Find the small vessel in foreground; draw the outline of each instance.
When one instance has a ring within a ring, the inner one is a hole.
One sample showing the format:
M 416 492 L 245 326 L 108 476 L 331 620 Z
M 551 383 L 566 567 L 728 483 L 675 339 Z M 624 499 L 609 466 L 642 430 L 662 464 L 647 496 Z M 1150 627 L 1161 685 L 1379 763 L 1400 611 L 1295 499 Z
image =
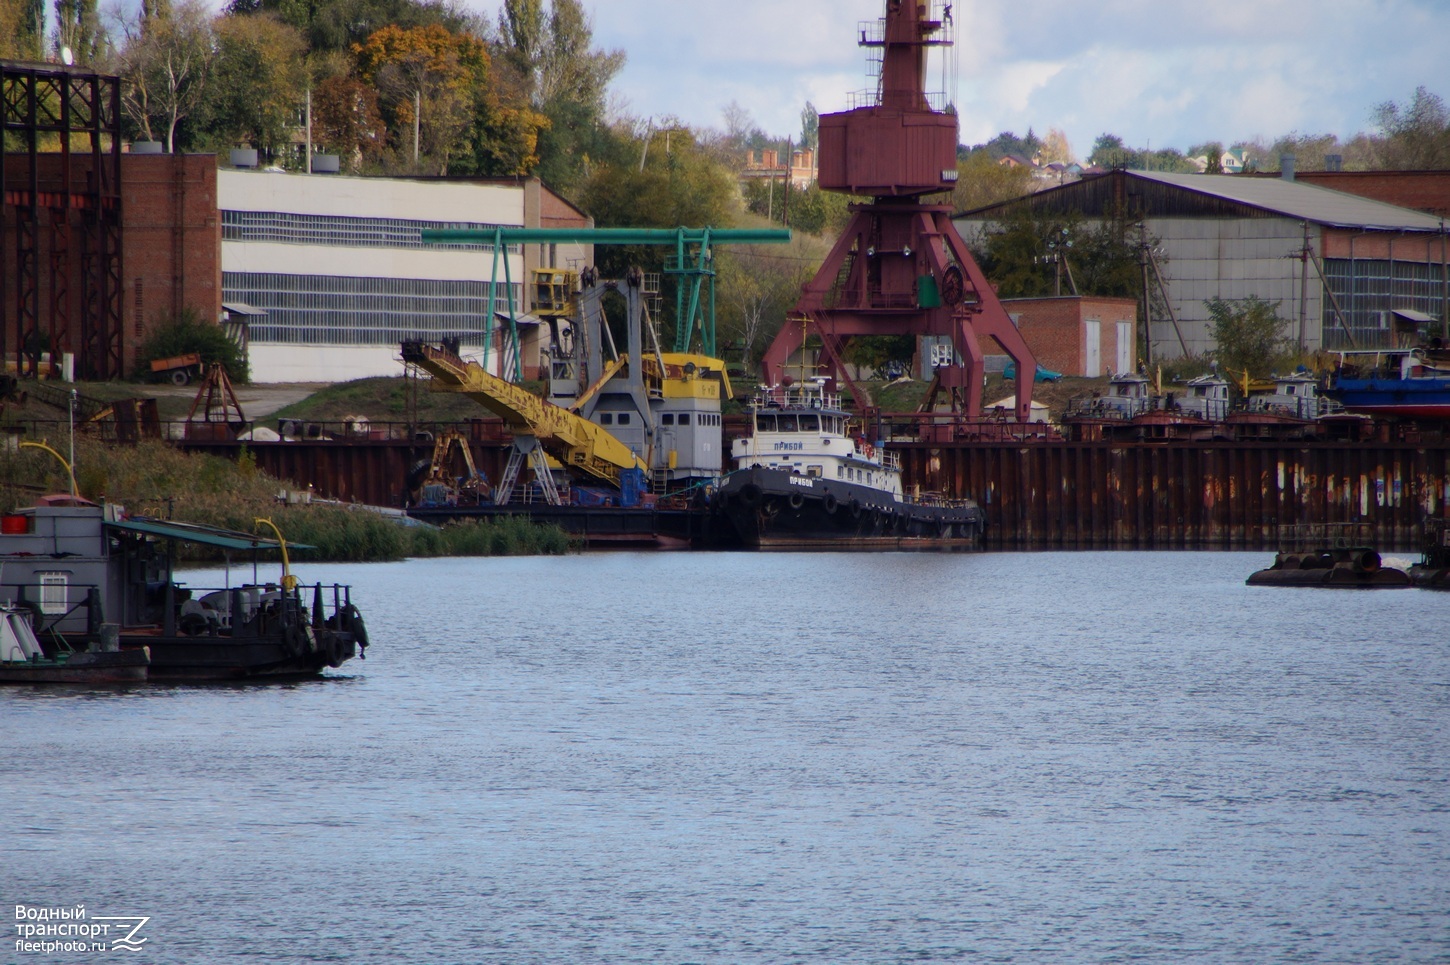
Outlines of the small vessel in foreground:
M 849 414 L 841 407 L 840 397 L 826 392 L 823 379 L 799 385 L 762 389 L 750 408 L 750 434 L 732 442 L 734 469 L 711 496 L 710 510 L 717 543 L 757 549 L 798 550 L 810 549 L 929 550 L 981 548 L 986 516 L 976 501 L 904 494 L 898 456 L 864 440 L 851 431 Z
M 29 622 L 33 635 L 8 649 L 8 681 L 86 680 L 82 667 L 91 670 L 90 682 L 116 682 L 106 675 L 125 667 L 120 679 L 189 680 L 311 676 L 361 654 L 367 644 L 366 629 L 345 585 L 300 587 L 285 568 L 280 582 L 246 582 L 219 587 L 191 587 L 175 579 L 176 544 L 187 541 L 233 551 L 285 550 L 281 541 L 193 524 L 128 515 L 116 505 L 100 505 L 72 496 L 43 497 L 37 505 L 0 517 L 0 603 Z
M 1367 545 L 1358 524 L 1310 525 L 1290 527 L 1271 566 L 1251 574 L 1246 581 L 1247 585 L 1363 589 L 1404 588 L 1411 585 L 1410 575 L 1401 569 L 1385 566 L 1378 551 Z

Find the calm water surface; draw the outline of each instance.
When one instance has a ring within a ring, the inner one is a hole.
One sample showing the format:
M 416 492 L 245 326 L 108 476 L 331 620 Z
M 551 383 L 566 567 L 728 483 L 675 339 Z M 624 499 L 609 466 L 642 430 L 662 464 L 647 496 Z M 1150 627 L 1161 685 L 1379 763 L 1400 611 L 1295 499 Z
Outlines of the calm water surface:
M 375 644 L 368 659 L 303 685 L 1 690 L 0 907 L 85 905 L 90 915 L 147 915 L 145 963 L 300 962 L 1448 962 L 1450 949 L 1450 595 L 1408 590 L 1364 593 L 1244 587 L 1269 554 L 1080 553 L 955 556 L 865 555 L 625 554 L 300 568 L 303 577 L 353 582 Z M 94 961 L 105 956 L 17 953 L 5 942 L 0 962 Z

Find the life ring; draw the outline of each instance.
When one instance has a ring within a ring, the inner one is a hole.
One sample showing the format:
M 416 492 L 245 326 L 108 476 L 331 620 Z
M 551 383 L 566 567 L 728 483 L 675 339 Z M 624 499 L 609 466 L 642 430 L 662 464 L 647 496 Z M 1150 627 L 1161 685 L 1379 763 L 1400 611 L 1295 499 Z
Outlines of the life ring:
M 798 510 L 802 508 L 804 504 L 804 498 L 802 494 L 798 492 L 792 492 L 788 498 L 789 507 L 793 510 Z
M 759 504 L 762 496 L 762 491 L 760 487 L 752 482 L 741 487 L 739 495 L 741 502 L 746 508 L 752 508 Z
M 823 498 L 822 503 L 824 511 L 828 514 L 835 514 L 838 508 L 838 501 L 834 494 L 827 492 Z

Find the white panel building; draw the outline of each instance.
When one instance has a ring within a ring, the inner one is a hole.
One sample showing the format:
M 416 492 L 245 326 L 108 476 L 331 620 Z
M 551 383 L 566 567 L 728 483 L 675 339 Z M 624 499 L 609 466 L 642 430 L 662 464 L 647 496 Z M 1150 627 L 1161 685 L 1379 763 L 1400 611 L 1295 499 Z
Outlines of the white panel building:
M 353 177 L 222 168 L 218 177 L 218 206 L 221 212 L 223 305 L 233 320 L 245 318 L 252 379 L 258 382 L 327 382 L 402 374 L 398 343 L 406 339 L 457 339 L 465 353 L 480 354 L 487 339 L 498 340 L 490 308 L 506 313 L 509 281 L 518 313 L 527 310 L 527 270 L 541 265 L 583 266 L 593 254 L 590 246 L 514 246 L 496 257 L 492 244 L 423 245 L 420 232 L 427 228 L 551 227 L 566 221 L 585 226 L 591 222 L 534 180 L 501 182 Z M 490 352 L 490 368 L 497 371 L 499 352 Z

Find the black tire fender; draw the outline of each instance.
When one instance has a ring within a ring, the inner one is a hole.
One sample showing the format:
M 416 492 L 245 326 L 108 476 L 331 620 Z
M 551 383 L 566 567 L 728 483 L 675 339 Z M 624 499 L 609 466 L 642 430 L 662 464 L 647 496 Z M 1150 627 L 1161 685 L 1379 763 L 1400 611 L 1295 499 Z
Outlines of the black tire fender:
M 802 508 L 804 504 L 804 496 L 798 492 L 792 492 L 788 498 L 788 504 L 792 510 L 798 510 Z
M 762 496 L 762 490 L 757 484 L 749 483 L 740 488 L 739 496 L 742 504 L 748 508 L 752 508 L 756 506 L 760 503 Z
M 827 492 L 823 498 L 822 503 L 824 511 L 828 514 L 834 514 L 839 509 L 839 504 L 837 499 L 834 494 Z

